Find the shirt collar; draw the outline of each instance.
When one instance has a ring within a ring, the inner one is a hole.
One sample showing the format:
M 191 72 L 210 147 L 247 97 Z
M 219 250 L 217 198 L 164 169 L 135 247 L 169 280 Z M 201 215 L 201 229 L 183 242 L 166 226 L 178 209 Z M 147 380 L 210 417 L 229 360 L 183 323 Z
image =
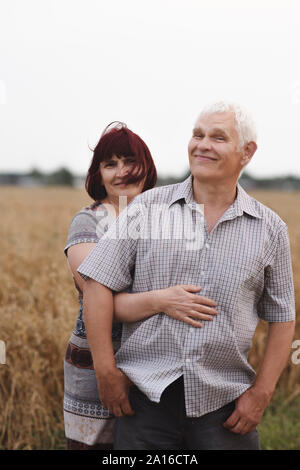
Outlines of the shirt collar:
M 237 216 L 242 215 L 243 215 L 243 211 L 244 212 L 254 217 L 258 218 L 262 218 L 261 216 L 256 209 L 254 199 L 246 193 L 246 191 L 242 188 L 240 184 L 237 184 L 237 196 L 233 204 L 234 209 L 235 208 Z
M 187 204 L 192 204 L 193 202 L 193 194 L 192 179 L 192 175 L 189 175 L 189 177 L 181 183 L 178 184 L 173 194 L 171 199 L 168 204 L 169 207 L 174 203 L 180 200 L 184 199 Z
M 238 183 L 237 186 L 237 195 L 235 200 L 231 206 L 232 212 L 234 216 L 238 216 L 243 215 L 244 212 L 252 216 L 257 218 L 261 218 L 260 214 L 257 211 L 255 206 L 254 201 Z M 172 197 L 168 204 L 169 207 L 176 202 L 180 200 L 184 199 L 187 204 L 193 204 L 194 202 L 193 198 L 192 175 L 189 175 L 189 177 L 181 183 L 180 182 L 174 192 Z

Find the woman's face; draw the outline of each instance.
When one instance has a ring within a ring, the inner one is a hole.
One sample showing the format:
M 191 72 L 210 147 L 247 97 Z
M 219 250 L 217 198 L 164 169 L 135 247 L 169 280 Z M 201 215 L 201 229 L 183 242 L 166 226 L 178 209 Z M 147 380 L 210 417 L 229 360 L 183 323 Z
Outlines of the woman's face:
M 121 196 L 127 196 L 129 202 L 136 196 L 141 193 L 144 185 L 144 180 L 134 184 L 124 184 L 123 181 L 124 176 L 129 172 L 136 163 L 136 159 L 134 156 L 128 157 L 119 157 L 119 158 L 115 155 L 113 155 L 110 160 L 104 161 L 100 163 L 100 172 L 103 184 L 105 188 L 107 193 L 107 197 L 111 199 Z

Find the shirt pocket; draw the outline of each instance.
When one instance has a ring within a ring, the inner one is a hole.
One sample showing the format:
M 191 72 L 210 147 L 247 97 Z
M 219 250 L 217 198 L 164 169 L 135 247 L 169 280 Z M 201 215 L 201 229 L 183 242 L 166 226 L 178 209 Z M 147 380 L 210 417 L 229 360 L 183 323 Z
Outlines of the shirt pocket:
M 254 291 L 258 294 L 263 291 L 264 283 L 264 265 L 261 259 L 259 257 L 251 259 L 245 261 L 236 263 L 232 266 L 232 274 L 235 279 L 238 283 L 240 288 L 246 289 L 250 291 Z

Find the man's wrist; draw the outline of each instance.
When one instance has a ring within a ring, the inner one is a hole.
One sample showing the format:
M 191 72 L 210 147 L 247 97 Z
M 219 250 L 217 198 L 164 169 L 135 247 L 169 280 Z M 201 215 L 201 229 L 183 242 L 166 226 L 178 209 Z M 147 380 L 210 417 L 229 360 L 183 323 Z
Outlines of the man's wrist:
M 261 381 L 255 381 L 252 387 L 252 391 L 257 394 L 259 395 L 269 402 L 275 390 L 275 385 L 259 382 Z
M 118 372 L 119 370 L 116 365 L 115 363 L 111 363 L 107 364 L 106 363 L 103 363 L 94 365 L 94 369 L 95 373 L 98 378 L 104 378 L 112 376 Z

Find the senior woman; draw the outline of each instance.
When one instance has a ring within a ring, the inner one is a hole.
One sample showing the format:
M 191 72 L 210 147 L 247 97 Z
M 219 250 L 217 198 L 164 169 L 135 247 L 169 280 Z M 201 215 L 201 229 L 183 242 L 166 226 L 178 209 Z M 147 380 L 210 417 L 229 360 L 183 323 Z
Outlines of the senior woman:
M 105 129 L 94 151 L 92 160 L 86 179 L 86 189 L 89 195 L 94 201 L 91 205 L 80 210 L 74 217 L 71 223 L 65 248 L 65 252 L 78 293 L 79 311 L 75 327 L 68 344 L 64 364 L 64 413 L 65 433 L 67 440 L 67 448 L 71 450 L 88 449 L 113 449 L 113 432 L 114 418 L 102 404 L 98 396 L 97 381 L 93 366 L 93 361 L 85 329 L 82 294 L 84 281 L 76 270 L 124 207 L 136 196 L 142 192 L 152 188 L 156 182 L 156 169 L 149 149 L 140 137 L 127 128 L 124 123 L 114 122 Z M 197 327 L 202 327 L 201 320 L 211 320 L 216 311 L 212 308 L 199 305 L 203 298 L 195 294 L 202 288 L 195 286 L 186 285 L 171 287 L 167 289 L 136 294 L 120 293 L 114 296 L 115 321 L 112 328 L 112 336 L 114 352 L 119 348 L 122 326 L 121 322 L 127 322 L 141 320 L 157 313 L 161 312 Z

